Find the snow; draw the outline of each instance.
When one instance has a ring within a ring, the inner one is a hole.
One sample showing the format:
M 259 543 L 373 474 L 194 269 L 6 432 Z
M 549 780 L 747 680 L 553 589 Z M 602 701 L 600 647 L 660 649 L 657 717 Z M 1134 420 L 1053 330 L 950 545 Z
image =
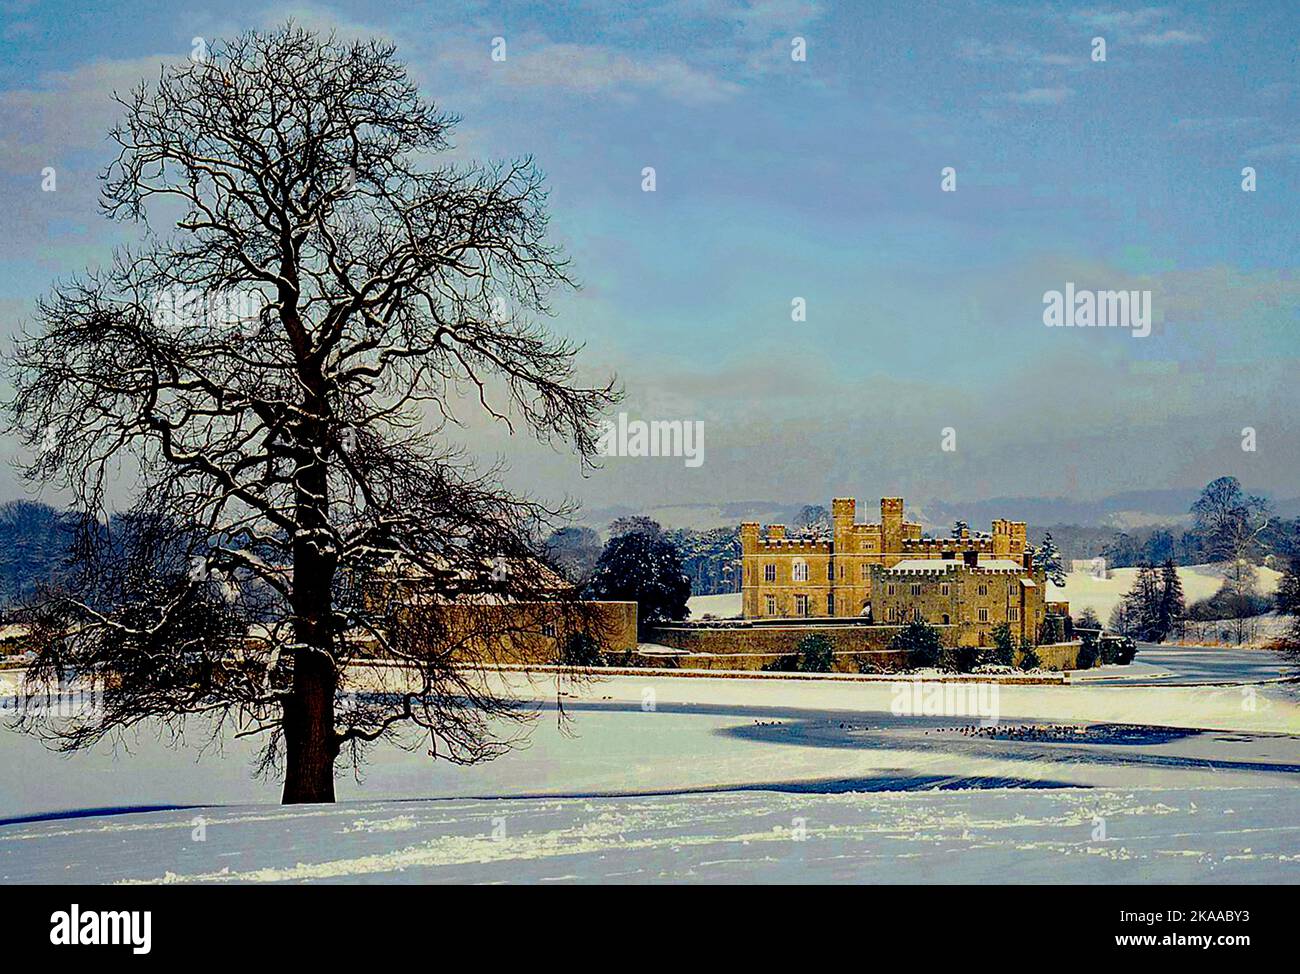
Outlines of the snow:
M 742 615 L 742 593 L 726 593 L 722 594 L 692 596 L 688 601 L 689 617 L 694 620 L 702 619 L 705 614 L 710 614 L 719 619 L 738 618 Z
M 462 883 L 808 882 L 867 883 L 1140 882 L 1293 883 L 1300 879 L 1299 826 L 1275 801 L 1274 789 L 1159 790 L 1137 788 L 1099 792 L 1086 789 L 820 795 L 757 792 L 594 800 L 580 798 L 497 801 L 365 802 L 346 807 L 304 807 L 272 811 L 251 807 L 212 810 L 206 820 L 206 841 L 194 842 L 191 813 L 165 812 L 114 820 L 42 823 L 0 833 L 0 872 L 5 882 L 301 883 L 305 882 Z
M 1066 575 L 1066 584 L 1063 588 L 1048 584 L 1045 597 L 1050 601 L 1064 600 L 1069 602 L 1071 615 L 1075 617 L 1086 607 L 1093 608 L 1104 626 L 1108 622 L 1111 612 L 1133 585 L 1138 572 L 1138 568 L 1116 568 L 1110 570 L 1110 578 L 1096 578 L 1087 570 L 1075 570 Z M 1187 604 L 1213 596 L 1221 587 L 1223 579 L 1222 567 L 1215 565 L 1178 566 L 1177 570 Z M 1266 596 L 1275 593 L 1281 572 L 1265 567 L 1257 567 L 1258 593 Z
M 56 756 L 31 739 L 0 730 L 0 767 L 24 769 L 20 785 L 10 772 L 0 789 L 0 882 L 824 882 L 1300 882 L 1300 696 L 1286 683 L 1231 684 L 1271 676 L 1249 665 L 1262 654 L 1163 648 L 1158 665 L 1174 679 L 1215 676 L 1223 686 L 999 686 L 999 724 L 976 733 L 969 718 L 897 716 L 894 685 L 646 675 L 609 678 L 563 698 L 573 727 L 563 732 L 554 721 L 555 688 L 514 673 L 501 676 L 515 691 L 547 708 L 527 747 L 490 764 L 458 769 L 397 748 L 376 750 L 362 782 L 339 778 L 339 805 L 279 808 L 276 786 L 249 778 L 252 751 L 246 742 L 226 741 L 222 755 L 168 747 L 148 734 L 130 741 L 133 753 Z M 95 807 L 206 806 L 84 815 Z M 77 808 L 78 816 L 15 823 L 13 818 Z

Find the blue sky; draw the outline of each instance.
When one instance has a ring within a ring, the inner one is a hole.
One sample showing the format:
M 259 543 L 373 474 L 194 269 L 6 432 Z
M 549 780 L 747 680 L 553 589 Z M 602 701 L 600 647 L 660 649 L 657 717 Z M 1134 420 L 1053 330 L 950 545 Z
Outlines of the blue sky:
M 683 0 L 633 3 L 495 4 L 36 3 L 0 2 L 0 261 L 0 332 L 10 333 L 54 276 L 98 260 L 125 231 L 98 217 L 96 173 L 109 157 L 103 136 L 114 115 L 106 95 L 188 53 L 191 43 L 293 18 L 310 26 L 393 39 L 426 94 L 463 117 L 455 154 L 483 159 L 532 154 L 549 179 L 554 234 L 569 249 L 582 290 L 559 301 L 555 329 L 588 343 L 583 359 L 593 374 L 618 371 L 632 416 L 705 422 L 705 463 L 696 470 L 670 459 L 615 458 L 585 480 L 574 460 L 477 421 L 462 432 L 472 450 L 509 460 L 512 480 L 547 496 L 570 495 L 595 506 L 905 494 L 958 501 L 1007 494 L 1098 496 L 1125 489 L 1197 486 L 1225 472 L 1279 496 L 1296 496 L 1300 454 L 1296 371 L 1300 329 L 1300 70 L 1300 9 L 1293 3 L 1127 5 Z M 1041 296 L 1069 280 L 1081 288 L 1152 290 L 1155 328 L 1144 340 L 1120 330 L 1045 329 Z M 42 167 L 57 168 L 57 192 L 39 192 Z M 807 322 L 790 321 L 791 298 L 807 299 Z M 957 192 L 940 192 L 943 167 L 957 169 Z M 1241 192 L 1242 167 L 1257 169 L 1257 192 Z M 657 192 L 641 192 L 642 167 L 656 168 Z M 1242 427 L 1257 429 L 1257 451 L 1240 450 Z M 957 429 L 957 451 L 940 450 L 942 428 Z M 806 39 L 807 61 L 791 61 L 791 38 Z M 506 62 L 490 59 L 495 36 L 506 38 Z M 1106 38 L 1106 62 L 1089 59 L 1097 36 Z M 0 472 L 0 497 L 22 490 Z

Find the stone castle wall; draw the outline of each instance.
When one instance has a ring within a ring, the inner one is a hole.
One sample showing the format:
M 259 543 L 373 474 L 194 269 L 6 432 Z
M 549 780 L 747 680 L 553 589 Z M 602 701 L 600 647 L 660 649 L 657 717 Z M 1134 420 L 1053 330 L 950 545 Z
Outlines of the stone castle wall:
M 665 665 L 685 668 L 710 669 L 757 670 L 774 659 L 796 652 L 799 642 L 808 635 L 819 634 L 830 640 L 835 656 L 834 672 L 859 672 L 861 661 L 868 660 L 886 670 L 900 669 L 906 665 L 905 653 L 887 648 L 889 642 L 902 626 L 829 624 L 749 625 L 743 624 L 727 626 L 664 625 L 649 628 L 647 642 L 679 650 L 689 656 L 643 658 L 641 665 Z M 1077 663 L 1079 643 L 1037 647 L 1042 668 L 1049 670 L 1073 669 Z M 944 646 L 957 646 L 960 641 L 960 626 L 936 626 Z M 1021 654 L 1016 652 L 1017 664 Z

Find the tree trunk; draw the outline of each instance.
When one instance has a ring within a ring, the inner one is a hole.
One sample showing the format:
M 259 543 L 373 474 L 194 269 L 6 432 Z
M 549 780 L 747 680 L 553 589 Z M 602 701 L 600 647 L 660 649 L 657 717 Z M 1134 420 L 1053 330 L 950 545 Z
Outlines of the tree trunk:
M 334 803 L 334 763 L 339 749 L 335 740 L 334 707 L 335 678 L 332 659 L 318 651 L 300 651 L 295 657 L 292 693 L 284 708 L 284 731 L 286 758 L 283 804 Z
M 332 583 L 337 564 L 334 552 L 319 542 L 326 523 L 327 487 L 324 464 L 311 462 L 312 453 L 298 457 L 296 521 L 300 527 L 293 548 L 294 573 L 293 590 L 295 647 L 292 693 L 284 705 L 283 722 L 286 753 L 285 779 L 282 804 L 334 802 L 334 761 L 340 749 L 335 730 L 335 696 L 338 678 L 334 649 Z M 318 443 L 320 439 L 318 430 L 312 430 Z

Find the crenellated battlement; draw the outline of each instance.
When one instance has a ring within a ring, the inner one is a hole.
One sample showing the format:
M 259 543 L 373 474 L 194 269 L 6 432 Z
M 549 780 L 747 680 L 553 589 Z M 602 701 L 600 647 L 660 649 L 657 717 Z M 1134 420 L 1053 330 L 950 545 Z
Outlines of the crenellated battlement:
M 759 543 L 762 548 L 769 551 L 777 550 L 798 551 L 815 551 L 823 553 L 830 553 L 833 542 L 826 540 L 783 536 L 776 538 L 768 538 L 760 539 Z

